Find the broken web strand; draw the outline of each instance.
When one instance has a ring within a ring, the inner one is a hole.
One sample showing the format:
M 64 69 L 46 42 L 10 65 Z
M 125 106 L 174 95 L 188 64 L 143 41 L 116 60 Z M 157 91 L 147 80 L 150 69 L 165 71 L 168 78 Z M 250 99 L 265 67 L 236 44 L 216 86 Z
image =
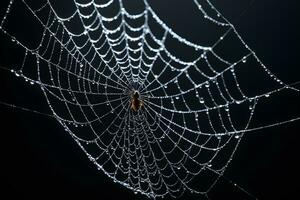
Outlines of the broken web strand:
M 104 28 L 102 20 L 112 21 L 117 19 L 118 14 L 112 18 L 106 18 L 99 13 L 98 9 L 109 7 L 114 1 L 109 1 L 105 4 L 97 4 L 92 1 L 86 4 L 74 2 L 77 6 L 77 11 L 70 17 L 66 19 L 61 18 L 56 14 L 54 9 L 48 1 L 37 10 L 32 10 L 25 0 L 23 2 L 33 15 L 42 23 L 45 32 L 49 32 L 50 38 L 56 41 L 51 47 L 50 40 L 46 41 L 46 50 L 42 53 L 39 48 L 44 45 L 44 36 L 37 49 L 31 50 L 23 45 L 2 28 L 13 1 L 12 0 L 1 23 L 1 30 L 10 36 L 12 40 L 25 49 L 24 64 L 28 52 L 36 56 L 38 76 L 38 80 L 32 80 L 40 85 L 46 97 L 48 104 L 57 120 L 62 124 L 89 157 L 101 170 L 115 181 L 135 191 L 153 197 L 162 197 L 168 194 L 174 197 L 182 195 L 185 189 L 198 193 L 197 189 L 191 189 L 188 184 L 192 177 L 200 174 L 205 169 L 209 169 L 219 175 L 208 191 L 200 192 L 206 196 L 209 191 L 226 169 L 244 133 L 253 129 L 247 129 L 253 115 L 257 101 L 262 98 L 285 89 L 297 89 L 284 84 L 265 67 L 258 59 L 255 54 L 241 39 L 234 28 L 230 23 L 222 23 L 207 15 L 205 11 L 198 5 L 200 11 L 204 14 L 204 18 L 222 26 L 230 26 L 227 32 L 211 47 L 205 47 L 192 43 L 176 34 L 165 24 L 159 18 L 145 1 L 145 12 L 135 15 L 130 15 L 121 5 L 122 27 L 124 28 L 124 14 L 134 19 L 141 17 L 146 13 L 150 14 L 157 23 L 165 29 L 165 37 L 157 39 L 148 27 L 145 32 L 158 44 L 159 48 L 152 48 L 145 38 L 142 47 L 133 50 L 145 54 L 146 44 L 155 56 L 147 58 L 153 62 L 148 63 L 142 58 L 138 67 L 139 71 L 137 77 L 132 71 L 134 67 L 129 64 L 133 61 L 128 52 L 130 41 L 138 41 L 138 39 L 128 35 L 124 29 L 121 36 L 116 39 L 110 38 L 110 34 L 118 32 L 119 28 L 112 30 L 105 29 L 105 40 L 103 44 L 108 43 L 109 50 L 103 53 L 100 49 L 105 45 L 97 47 L 93 44 L 100 40 L 91 39 L 89 32 L 93 31 L 92 24 L 87 25 L 82 21 L 93 16 L 81 14 L 78 7 L 93 7 L 98 16 L 94 19 L 99 19 L 99 25 Z M 269 75 L 283 86 L 282 87 L 264 94 L 253 97 L 247 97 L 240 88 L 234 69 L 249 56 L 254 56 Z M 243 44 L 251 52 L 235 63 L 230 63 L 216 54 L 212 49 L 233 29 Z M 168 35 L 187 45 L 203 51 L 199 58 L 190 62 L 184 61 L 171 54 L 164 45 L 164 39 Z M 212 137 L 222 138 L 229 135 L 228 141 L 238 139 L 230 158 L 224 166 L 217 170 L 212 167 L 211 162 L 217 156 L 217 152 L 227 145 L 227 141 L 221 146 L 219 141 L 214 148 L 205 146 Z M 130 88 L 129 78 L 133 82 L 137 78 L 140 83 L 141 93 L 147 103 L 144 111 L 139 111 L 137 115 L 129 112 L 128 104 L 125 96 L 121 96 Z M 255 102 L 250 105 L 248 126 L 238 131 L 232 124 L 229 105 L 249 102 Z M 199 59 L 205 59 L 208 66 L 212 68 L 205 55 L 208 51 L 229 67 L 222 72 L 214 71 L 216 76 L 207 76 L 196 64 Z M 216 152 L 209 162 L 197 162 L 197 155 L 193 156 L 189 155 L 190 150 L 183 149 L 178 142 L 170 138 L 172 134 L 179 136 L 181 139 L 198 148 Z M 88 52 L 95 50 L 94 56 L 100 58 L 106 66 L 100 64 L 99 68 L 94 68 L 92 60 L 85 59 L 87 54 L 82 53 L 83 46 L 76 45 L 72 37 L 80 37 L 84 35 L 88 35 L 85 45 L 92 43 Z M 208 119 L 208 124 L 213 132 L 202 132 L 198 121 L 196 129 L 187 127 L 186 115 L 193 113 L 196 119 L 204 112 Z M 173 163 L 168 157 L 171 151 L 166 152 L 160 144 L 166 138 L 171 139 L 174 147 L 179 149 L 184 155 L 180 162 Z M 72 89 L 73 82 L 68 79 L 68 88 L 63 87 L 60 80 L 55 80 L 51 66 L 78 78 L 75 83 L 79 88 L 78 90 Z M 237 100 L 230 95 L 230 88 L 226 87 L 223 76 L 226 71 L 230 71 L 243 100 Z M 64 21 L 71 20 L 77 14 L 79 15 L 85 31 L 78 35 L 71 32 L 64 26 Z M 71 62 L 64 67 L 60 62 L 61 55 L 58 63 L 51 58 L 56 44 L 68 53 L 67 59 Z M 71 118 L 66 120 L 66 116 L 59 116 L 52 105 L 51 95 L 64 103 Z M 201 109 L 191 109 L 188 104 L 187 94 L 192 91 L 197 91 L 196 96 L 205 106 Z M 96 138 L 89 140 L 78 137 L 74 128 L 83 125 L 89 127 Z M 94 129 L 92 123 L 96 122 L 103 124 L 105 117 L 112 113 L 116 114 L 114 119 L 102 133 Z M 187 70 L 193 67 L 206 77 L 208 81 L 197 83 L 189 77 Z M 168 67 L 179 73 L 171 81 L 163 83 L 158 80 L 160 76 Z M 219 111 L 219 119 L 225 132 L 217 132 L 214 127 L 214 123 L 210 118 L 210 112 L 215 110 Z M 41 67 L 40 62 L 48 64 L 51 79 L 50 83 L 43 82 L 39 73 Z M 177 80 L 184 75 L 195 86 L 188 90 L 183 90 Z M 159 58 L 167 65 L 158 75 L 152 72 L 155 61 Z M 217 87 L 220 94 L 224 99 L 224 105 L 216 102 L 210 88 L 213 84 Z M 173 104 L 172 109 L 165 108 L 164 103 L 168 98 L 173 102 L 180 101 L 188 110 L 182 110 Z M 208 93 L 208 97 L 215 105 L 209 105 L 200 97 L 197 89 L 204 87 Z M 44 10 L 50 7 L 48 22 L 44 25 L 36 13 Z M 78 105 L 77 112 L 81 112 L 84 116 L 84 122 L 77 121 L 72 113 L 76 113 L 67 104 Z M 92 155 L 83 144 L 93 144 L 103 151 L 97 156 Z M 201 166 L 199 171 L 195 173 L 189 170 L 185 165 L 187 160 L 191 160 Z M 91 103 L 88 96 L 90 94 L 104 95 L 106 100 L 99 103 Z M 175 82 L 180 92 L 174 95 L 168 95 L 168 84 Z M 107 104 L 110 110 L 105 113 L 98 113 L 94 106 Z M 160 146 L 159 150 L 163 155 L 159 157 L 155 156 L 155 150 L 149 150 L 150 156 L 146 151 L 154 144 Z M 148 175 L 148 187 L 144 190 L 141 185 L 142 177 L 145 171 Z M 82 109 L 89 106 L 95 116 L 91 121 Z M 109 144 L 102 143 L 101 136 L 107 134 L 114 136 Z M 56 37 L 59 33 L 59 27 L 63 27 L 63 32 L 71 37 L 67 40 Z M 185 137 L 186 131 L 197 135 L 196 143 Z M 126 35 L 126 45 L 120 51 L 114 50 L 113 46 L 119 46 L 122 41 Z M 76 96 L 77 92 L 85 95 L 86 103 L 80 103 Z M 118 170 L 129 176 L 126 180 L 118 180 Z M 179 177 L 178 169 L 184 168 L 188 175 L 184 178 Z M 150 174 L 160 174 L 158 182 L 151 181 Z M 200 136 L 209 136 L 205 143 L 198 144 Z M 171 65 L 171 61 L 181 64 L 185 68 L 179 69 Z M 151 90 L 147 88 L 154 82 L 159 82 L 159 86 Z M 217 81 L 221 76 L 221 85 L 225 87 L 226 93 L 222 92 Z M 166 161 L 163 167 L 151 164 L 162 160 Z M 174 122 L 175 116 L 181 116 L 183 121 L 178 124 Z M 122 137 L 127 133 L 127 146 L 121 143 Z M 119 90 L 120 94 L 109 93 L 109 87 Z M 72 99 L 67 98 L 61 91 L 67 91 L 71 93 Z M 130 167 L 121 166 L 123 160 L 129 161 Z M 110 161 L 114 166 L 113 171 L 105 166 Z M 60 22 L 58 27 L 54 32 L 51 28 L 56 22 Z M 170 176 L 175 177 L 175 183 L 167 183 Z M 117 149 L 123 149 L 122 154 L 119 158 L 116 153 Z M 100 161 L 101 155 L 109 154 L 105 161 Z M 224 125 L 225 118 L 229 120 L 230 128 Z M 51 49 L 50 59 L 47 59 L 47 48 Z M 23 73 L 16 73 L 22 78 L 29 80 Z M 153 93 L 158 90 L 162 91 L 164 95 L 157 95 Z M 164 173 L 165 168 L 170 168 L 172 174 Z M 116 122 L 118 128 L 114 131 L 110 130 Z M 119 106 L 113 107 L 113 101 L 120 102 Z M 147 67 L 145 72 L 140 67 L 141 63 Z M 112 95 L 120 95 L 120 98 L 110 99 Z M 122 57 L 117 56 L 126 50 L 126 55 Z M 227 113 L 226 117 L 220 115 L 221 110 Z M 149 136 L 148 141 L 142 137 L 145 133 Z M 116 64 L 111 67 L 110 60 L 115 60 Z M 120 68 L 117 79 L 112 78 Z M 59 90 L 58 94 L 52 92 L 50 88 Z M 132 133 L 140 135 L 137 139 L 132 137 Z M 172 117 L 166 116 L 164 112 L 170 112 Z M 160 103 L 154 103 L 152 99 L 158 99 Z M 138 32 L 139 28 L 131 28 L 131 30 Z M 97 84 L 97 89 L 93 89 L 92 84 Z M 154 162 L 145 162 L 151 157 Z M 95 71 L 93 78 L 90 78 L 93 70 Z M 168 59 L 164 58 L 162 52 L 166 54 Z M 107 74 L 105 69 L 109 69 L 111 73 Z M 128 156 L 124 156 L 124 151 L 128 152 Z M 76 63 L 74 70 L 71 63 Z M 152 117 L 153 124 L 148 123 Z M 88 82 L 80 83 L 81 79 Z M 131 151 L 132 145 L 136 151 Z M 22 72 L 24 65 L 23 63 L 20 72 Z M 145 146 L 140 144 L 146 141 Z M 222 16 L 217 11 L 217 16 Z M 109 51 L 113 54 L 110 58 Z M 159 193 L 159 189 L 165 192 Z M 85 68 L 82 73 L 81 67 Z M 129 157 L 132 153 L 134 158 Z M 52 22 L 50 16 L 54 17 Z M 123 83 L 129 88 L 124 87 Z M 143 38 L 144 35 L 137 38 Z M 126 67 L 125 63 L 129 63 Z M 161 136 L 157 136 L 160 132 Z

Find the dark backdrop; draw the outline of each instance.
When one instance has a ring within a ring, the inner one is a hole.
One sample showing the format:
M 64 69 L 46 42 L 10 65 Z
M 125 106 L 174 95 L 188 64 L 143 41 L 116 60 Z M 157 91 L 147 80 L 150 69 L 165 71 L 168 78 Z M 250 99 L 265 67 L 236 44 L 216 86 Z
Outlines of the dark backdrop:
M 47 197 L 59 198 L 63 197 L 70 198 L 81 197 L 85 199 L 94 198 L 106 200 L 113 199 L 145 199 L 146 197 L 138 195 L 116 184 L 96 169 L 77 145 L 58 123 L 53 119 L 32 113 L 26 112 L 1 105 L 0 109 L 1 117 L 0 146 L 1 165 L 0 176 L 1 184 L 0 191 L 2 196 L 9 195 L 10 199 L 15 196 L 19 196 L 43 199 Z M 290 83 L 300 80 L 299 75 L 299 30 L 299 6 L 296 1 L 290 0 L 285 1 L 275 0 L 256 1 L 249 7 L 249 0 L 211 0 L 214 4 L 235 26 L 245 41 L 257 54 L 264 64 L 283 80 Z M 292 199 L 292 194 L 297 194 L 299 187 L 298 180 L 299 171 L 296 165 L 299 161 L 298 138 L 300 127 L 299 121 L 288 124 L 253 132 L 246 135 L 242 141 L 236 155 L 225 174 L 227 178 L 239 184 L 259 199 Z M 37 86 L 30 86 L 6 71 L 0 70 L 0 100 L 43 112 L 49 113 L 45 100 Z M 154 10 L 161 12 L 163 16 L 172 15 L 177 23 L 172 24 L 175 30 L 181 31 L 188 27 L 197 26 L 193 24 L 181 23 L 180 12 L 188 13 L 188 7 L 182 7 L 183 1 L 167 0 L 163 1 L 149 1 L 153 6 Z M 221 180 L 208 196 L 212 199 L 252 199 L 236 189 L 226 181 Z M 14 59 L 14 55 L 6 53 L 7 38 L 0 32 L 0 65 L 4 67 L 9 60 Z M 276 105 L 299 112 L 299 102 L 292 106 L 285 104 Z M 0 17 L 2 18 L 7 1 L 1 1 Z M 186 0 L 187 4 L 191 5 L 191 0 Z M 241 15 L 246 8 L 247 12 Z M 185 195 L 182 199 L 188 199 Z

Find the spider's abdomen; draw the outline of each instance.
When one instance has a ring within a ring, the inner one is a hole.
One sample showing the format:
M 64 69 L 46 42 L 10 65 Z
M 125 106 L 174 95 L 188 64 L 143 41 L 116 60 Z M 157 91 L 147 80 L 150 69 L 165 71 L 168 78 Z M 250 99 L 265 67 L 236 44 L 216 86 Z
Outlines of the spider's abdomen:
M 133 99 L 132 97 L 131 104 L 131 109 L 135 111 L 135 112 L 139 110 L 140 106 L 140 100 L 138 100 L 138 99 L 134 97 Z

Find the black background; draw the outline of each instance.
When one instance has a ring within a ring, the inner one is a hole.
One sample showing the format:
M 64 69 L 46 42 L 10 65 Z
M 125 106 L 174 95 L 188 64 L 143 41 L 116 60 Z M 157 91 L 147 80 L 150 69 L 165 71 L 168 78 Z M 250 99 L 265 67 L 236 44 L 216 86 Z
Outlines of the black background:
M 1 119 L 0 148 L 1 164 L 0 178 L 1 185 L 0 189 L 2 197 L 6 194 L 12 197 L 19 196 L 43 199 L 47 197 L 59 198 L 63 197 L 71 199 L 75 197 L 105 199 L 146 199 L 146 196 L 136 195 L 131 191 L 116 184 L 96 169 L 73 140 L 54 119 L 48 117 L 0 105 Z M 244 137 L 236 154 L 225 175 L 229 179 L 237 183 L 259 199 L 292 199 L 293 193 L 297 199 L 297 193 L 300 188 L 298 182 L 299 170 L 295 163 L 299 162 L 298 137 L 300 126 L 299 121 L 288 124 L 249 133 Z M 299 6 L 296 1 L 290 0 L 286 1 L 272 0 L 256 1 L 249 7 L 249 1 L 243 0 L 229 0 L 219 1 L 213 0 L 214 5 L 233 23 L 245 41 L 257 54 L 266 66 L 285 82 L 292 83 L 299 80 L 299 30 Z M 0 70 L 0 101 L 6 102 L 46 113 L 50 112 L 40 90 L 37 86 L 30 86 L 6 71 Z M 188 7 L 184 7 L 185 3 L 192 5 L 191 0 L 184 2 L 169 0 L 158 2 L 149 1 L 155 10 L 165 16 L 172 15 L 171 19 L 174 30 L 178 32 L 185 30 L 189 27 L 195 27 L 195 24 L 187 24 L 186 20 L 180 18 L 180 12 L 188 14 Z M 210 199 L 251 199 L 223 178 L 209 194 Z M 0 46 L 0 64 L 5 67 L 14 56 L 6 53 L 7 43 L 8 38 L 1 33 Z M 276 105 L 299 114 L 299 103 L 292 100 L 293 106 L 284 103 Z M 0 15 L 2 20 L 3 13 L 8 1 L 1 1 L 1 8 Z M 193 199 L 187 195 L 180 199 Z M 289 115 L 289 112 L 285 112 L 281 115 Z M 202 197 L 192 197 L 197 200 Z M 241 15 L 246 8 L 247 12 Z M 278 122 L 287 118 L 279 119 Z

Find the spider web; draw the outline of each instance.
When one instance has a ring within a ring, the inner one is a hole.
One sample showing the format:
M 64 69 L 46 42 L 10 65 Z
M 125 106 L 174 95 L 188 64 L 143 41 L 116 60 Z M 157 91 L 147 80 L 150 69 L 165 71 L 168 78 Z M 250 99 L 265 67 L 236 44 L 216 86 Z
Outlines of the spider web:
M 105 2 L 93 0 L 70 0 L 70 7 L 75 8 L 68 17 L 61 16 L 53 4 L 47 0 L 41 1 L 39 7 L 31 5 L 30 1 L 11 1 L 1 23 L 0 29 L 23 51 L 23 59 L 18 68 L 10 70 L 17 76 L 34 85 L 40 86 L 54 117 L 74 139 L 93 163 L 110 178 L 135 192 L 139 192 L 153 198 L 168 196 L 179 197 L 186 191 L 207 195 L 223 174 L 231 160 L 243 136 L 247 132 L 268 127 L 264 126 L 249 128 L 258 100 L 268 98 L 283 90 L 299 91 L 283 82 L 268 70 L 242 39 L 234 27 L 208 0 L 193 0 L 202 21 L 214 27 L 216 37 L 212 36 L 213 40 L 200 45 L 179 35 L 163 22 L 146 0 L 139 0 L 134 8 L 127 8 L 126 2 L 121 0 L 110 0 Z M 42 31 L 35 33 L 36 45 L 28 45 L 28 38 L 18 39 L 9 26 L 9 18 L 15 14 L 14 8 L 21 9 Z M 242 70 L 251 68 L 259 70 L 263 79 L 270 84 L 252 92 L 242 78 Z M 144 102 L 144 106 L 136 112 L 129 109 L 132 90 L 139 90 L 140 98 Z M 198 176 L 204 182 L 193 188 L 193 182 Z M 231 51 L 229 45 L 235 46 L 239 51 Z M 270 124 L 274 126 L 286 122 Z M 183 54 L 179 51 L 189 52 Z

